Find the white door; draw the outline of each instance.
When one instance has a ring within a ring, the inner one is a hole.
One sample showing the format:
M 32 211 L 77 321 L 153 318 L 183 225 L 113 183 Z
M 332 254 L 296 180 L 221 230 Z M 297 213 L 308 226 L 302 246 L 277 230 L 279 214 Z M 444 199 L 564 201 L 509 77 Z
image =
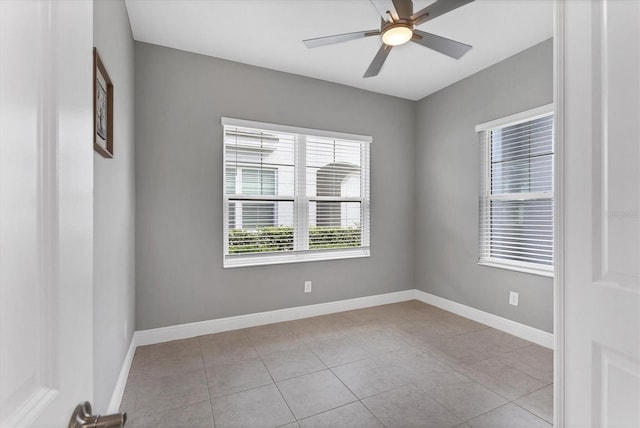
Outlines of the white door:
M 558 392 L 558 427 L 640 427 L 640 421 L 640 132 L 640 2 L 636 0 L 568 0 L 560 5 L 558 36 L 560 107 L 565 114 L 559 123 L 561 139 L 564 134 L 564 151 L 561 155 L 560 172 L 564 205 L 560 239 L 564 248 L 560 276 L 564 285 L 564 299 L 560 299 L 559 313 L 564 315 L 564 329 L 560 320 L 561 339 L 559 377 L 564 379 Z
M 73 408 L 80 402 L 92 399 L 92 189 L 93 185 L 92 120 L 92 2 L 59 0 L 17 1 L 0 0 L 0 426 L 67 427 Z

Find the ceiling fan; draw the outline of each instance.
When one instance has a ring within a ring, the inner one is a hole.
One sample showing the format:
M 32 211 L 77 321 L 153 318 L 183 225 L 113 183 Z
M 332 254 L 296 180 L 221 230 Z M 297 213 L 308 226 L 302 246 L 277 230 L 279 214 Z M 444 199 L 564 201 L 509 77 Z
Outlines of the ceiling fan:
M 366 37 L 381 35 L 383 43 L 364 75 L 364 79 L 378 75 L 388 55 L 393 47 L 404 44 L 411 41 L 456 59 L 460 58 L 473 47 L 472 46 L 433 34 L 421 31 L 415 28 L 417 26 L 469 3 L 475 0 L 438 0 L 421 10 L 414 13 L 412 0 L 371 0 L 381 16 L 381 26 L 379 30 L 375 29 L 309 39 L 303 41 L 308 48 L 313 48 Z

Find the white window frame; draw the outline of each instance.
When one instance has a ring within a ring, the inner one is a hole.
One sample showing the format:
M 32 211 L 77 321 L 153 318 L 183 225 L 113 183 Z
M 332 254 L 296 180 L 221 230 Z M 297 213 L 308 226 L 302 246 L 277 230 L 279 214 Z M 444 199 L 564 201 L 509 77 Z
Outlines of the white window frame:
M 554 189 L 543 192 L 529 192 L 516 195 L 510 194 L 492 195 L 491 186 L 491 131 L 497 128 L 503 128 L 554 114 L 554 104 L 552 103 L 499 119 L 477 125 L 475 131 L 481 135 L 480 141 L 484 150 L 481 154 L 482 159 L 481 172 L 481 193 L 480 198 L 481 202 L 488 205 L 493 200 L 529 200 L 550 199 L 554 202 Z M 478 263 L 480 265 L 528 273 L 548 277 L 554 277 L 555 254 L 554 257 L 554 264 L 548 265 L 490 257 L 484 257 L 480 249 Z M 488 213 L 489 206 L 481 206 L 479 214 L 479 249 L 485 248 L 487 244 L 485 240 L 490 237 L 491 233 L 483 233 L 483 224 L 486 220 L 483 216 L 483 212 Z M 552 155 L 552 174 L 555 174 L 555 155 Z M 555 154 L 555 137 L 552 142 L 552 149 Z M 555 202 L 553 205 L 553 216 L 555 219 Z M 556 238 L 554 230 L 553 237 L 554 242 Z
M 281 132 L 295 135 L 294 168 L 295 173 L 294 196 L 290 198 L 281 196 L 250 196 L 253 200 L 293 201 L 294 205 L 294 251 L 285 252 L 242 254 L 228 254 L 228 206 L 230 200 L 246 199 L 246 195 L 226 195 L 226 169 L 224 153 L 224 138 L 223 144 L 223 267 L 227 268 L 316 261 L 367 257 L 370 256 L 370 145 L 365 145 L 366 149 L 361 151 L 361 186 L 360 197 L 307 197 L 306 192 L 306 136 L 311 135 L 316 137 L 331 138 L 366 143 L 373 142 L 370 136 L 321 130 L 222 117 L 220 122 L 223 126 L 255 129 L 276 132 Z M 308 250 L 309 212 L 310 201 L 360 202 L 361 206 L 361 246 L 356 248 Z

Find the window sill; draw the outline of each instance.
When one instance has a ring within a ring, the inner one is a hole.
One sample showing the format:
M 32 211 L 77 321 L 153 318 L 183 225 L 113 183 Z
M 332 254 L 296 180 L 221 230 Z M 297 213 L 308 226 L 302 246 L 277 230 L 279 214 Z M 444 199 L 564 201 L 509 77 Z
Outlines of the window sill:
M 333 250 L 293 252 L 283 254 L 273 253 L 269 254 L 249 255 L 226 255 L 224 261 L 224 268 L 231 268 L 255 266 L 319 261 L 347 259 L 355 258 L 370 257 L 370 247 L 360 247 L 362 248 Z
M 554 272 L 553 267 L 544 268 L 529 264 L 501 260 L 483 259 L 478 262 L 479 265 L 515 271 L 547 277 L 554 278 Z

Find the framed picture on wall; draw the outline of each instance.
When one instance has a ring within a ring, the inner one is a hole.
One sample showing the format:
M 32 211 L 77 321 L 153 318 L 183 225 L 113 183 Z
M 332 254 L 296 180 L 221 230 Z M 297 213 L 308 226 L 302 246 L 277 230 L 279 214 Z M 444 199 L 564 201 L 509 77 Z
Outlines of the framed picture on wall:
M 94 114 L 94 150 L 101 154 L 104 158 L 113 158 L 113 94 L 114 88 L 107 72 L 100 58 L 96 48 L 94 48 L 94 71 L 93 90 L 94 98 L 93 102 Z

